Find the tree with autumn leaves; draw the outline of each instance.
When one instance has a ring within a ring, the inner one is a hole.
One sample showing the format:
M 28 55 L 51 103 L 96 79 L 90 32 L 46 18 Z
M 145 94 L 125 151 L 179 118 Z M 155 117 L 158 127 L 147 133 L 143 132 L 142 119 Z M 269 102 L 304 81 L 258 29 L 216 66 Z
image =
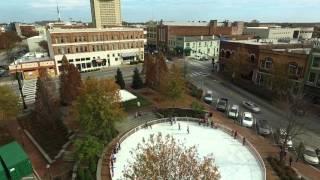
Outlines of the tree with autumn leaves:
M 145 75 L 145 82 L 148 87 L 155 89 L 159 88 L 160 85 L 163 77 L 168 72 L 168 68 L 166 64 L 165 59 L 163 54 L 160 53 L 155 55 L 147 54 L 145 57 L 143 69 L 143 71 Z
M 167 98 L 172 101 L 173 101 L 173 106 L 175 106 L 177 100 L 181 99 L 184 96 L 186 88 L 186 83 L 182 71 L 181 73 L 181 68 L 177 67 L 179 66 L 175 64 L 173 64 L 170 69 L 167 73 L 163 75 L 162 80 L 160 83 L 160 92 Z
M 103 79 L 99 80 L 94 78 L 89 78 L 84 81 L 80 94 L 76 102 L 76 107 L 79 121 L 81 129 L 88 135 L 97 137 L 101 140 L 109 142 L 117 133 L 117 132 L 113 124 L 117 121 L 119 121 L 124 117 L 124 113 L 121 105 L 120 98 L 119 86 L 113 80 L 109 79 Z
M 61 104 L 65 105 L 69 105 L 76 99 L 80 92 L 80 89 L 82 85 L 81 76 L 79 71 L 74 65 L 69 63 L 65 55 L 64 57 L 63 55 L 62 62 L 60 78 L 60 96 Z
M 160 133 L 157 135 L 150 135 L 148 140 L 143 139 L 143 142 L 139 144 L 135 150 L 131 151 L 131 154 L 133 158 L 133 162 L 129 162 L 124 171 L 123 172 L 125 179 L 129 179 L 133 180 L 138 179 L 172 179 L 176 180 L 191 179 L 205 179 L 216 180 L 220 179 L 220 174 L 217 168 L 214 163 L 214 158 L 211 156 L 207 156 L 202 159 L 199 158 L 197 148 L 194 146 L 188 148 L 184 145 L 175 140 L 171 135 L 164 136 Z
M 13 91 L 9 86 L 0 86 L 0 121 L 2 121 L 10 119 L 16 116 L 20 109 L 19 100 L 19 98 Z

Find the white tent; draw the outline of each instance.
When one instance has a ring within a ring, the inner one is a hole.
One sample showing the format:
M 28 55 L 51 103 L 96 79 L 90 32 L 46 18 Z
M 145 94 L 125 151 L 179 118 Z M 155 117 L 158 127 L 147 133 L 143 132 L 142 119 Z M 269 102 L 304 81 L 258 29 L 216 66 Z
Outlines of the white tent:
M 128 91 L 126 90 L 120 90 L 120 101 L 123 102 L 129 101 L 132 100 L 137 99 L 137 97 Z

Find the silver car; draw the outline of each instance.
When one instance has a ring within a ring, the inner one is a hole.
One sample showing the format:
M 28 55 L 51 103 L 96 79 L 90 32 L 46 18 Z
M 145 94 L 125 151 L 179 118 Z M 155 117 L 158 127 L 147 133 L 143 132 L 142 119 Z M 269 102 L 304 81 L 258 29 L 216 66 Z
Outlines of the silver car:
M 243 101 L 242 104 L 244 107 L 250 110 L 255 113 L 259 113 L 261 111 L 259 107 L 257 105 L 250 101 Z
M 303 153 L 303 157 L 306 162 L 313 165 L 318 165 L 319 163 L 319 159 L 315 151 L 316 150 L 310 147 L 306 146 L 304 151 Z

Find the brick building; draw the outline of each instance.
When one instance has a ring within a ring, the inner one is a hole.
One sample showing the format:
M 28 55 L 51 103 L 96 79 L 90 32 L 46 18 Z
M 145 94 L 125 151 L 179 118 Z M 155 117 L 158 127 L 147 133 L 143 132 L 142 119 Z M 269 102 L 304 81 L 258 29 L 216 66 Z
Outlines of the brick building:
M 246 79 L 259 86 L 267 87 L 269 89 L 273 88 L 270 79 L 275 70 L 275 66 L 282 66 L 290 79 L 298 86 L 303 86 L 304 76 L 307 68 L 308 56 L 310 49 L 310 45 L 299 43 L 294 44 L 286 43 L 273 43 L 275 44 L 257 42 L 257 40 L 246 40 L 244 41 L 221 41 L 220 46 L 219 66 L 221 71 L 237 71 L 231 68 L 235 65 L 240 68 L 237 70 L 238 74 L 231 72 L 233 76 L 238 76 L 244 79 Z
M 144 57 L 144 42 L 145 42 L 143 29 L 137 28 L 123 28 L 119 27 L 117 28 L 112 28 L 98 29 L 94 28 L 80 29 L 50 29 L 47 34 L 50 54 L 51 58 L 55 60 L 58 70 L 61 65 L 63 55 L 82 72 L 101 69 L 126 63 L 129 63 L 133 61 L 143 61 Z
M 161 21 L 156 27 L 156 38 L 157 42 L 156 45 L 159 50 L 166 52 L 169 50 L 169 40 L 171 36 L 210 36 L 215 35 L 219 36 L 226 35 L 241 35 L 243 31 L 244 26 L 244 22 L 240 22 L 228 23 L 230 22 L 219 23 L 215 20 L 211 20 L 208 24 L 208 22 L 166 22 Z M 154 28 L 149 28 L 148 33 L 150 34 L 154 34 Z

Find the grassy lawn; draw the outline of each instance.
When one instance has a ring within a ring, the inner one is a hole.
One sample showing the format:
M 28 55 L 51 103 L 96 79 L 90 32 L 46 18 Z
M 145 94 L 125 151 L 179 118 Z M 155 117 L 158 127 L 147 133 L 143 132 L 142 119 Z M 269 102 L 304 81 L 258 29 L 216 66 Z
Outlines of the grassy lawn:
M 140 95 L 136 93 L 132 93 L 136 96 L 137 96 L 137 99 L 131 100 L 123 103 L 124 110 L 127 112 L 131 112 L 136 110 L 138 109 L 137 104 L 138 100 L 139 101 L 141 105 L 140 108 L 147 107 L 151 105 L 151 102 L 150 102 L 146 99 Z

